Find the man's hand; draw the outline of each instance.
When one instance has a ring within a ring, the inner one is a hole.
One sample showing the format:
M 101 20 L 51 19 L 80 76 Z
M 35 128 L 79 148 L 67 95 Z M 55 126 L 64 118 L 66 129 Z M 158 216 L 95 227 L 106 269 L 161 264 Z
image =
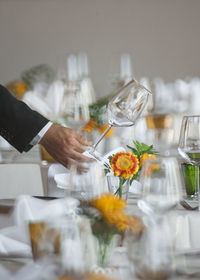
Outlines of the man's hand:
M 69 128 L 66 128 L 56 124 L 52 124 L 52 125 L 42 138 L 40 141 L 40 143 L 54 159 L 66 167 L 69 168 L 72 163 L 76 162 L 80 163 L 81 162 L 89 162 L 93 161 L 92 159 L 87 157 L 82 154 L 85 151 L 82 147 L 82 145 L 86 146 L 90 146 L 92 144 L 89 142 L 83 137 L 79 134 L 73 130 Z

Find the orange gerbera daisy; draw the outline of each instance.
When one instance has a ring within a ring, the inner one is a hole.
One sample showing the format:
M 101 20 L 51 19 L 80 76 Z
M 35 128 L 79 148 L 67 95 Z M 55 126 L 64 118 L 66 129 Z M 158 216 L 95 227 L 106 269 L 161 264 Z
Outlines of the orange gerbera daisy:
M 119 176 L 121 179 L 122 177 L 126 179 L 131 178 L 138 172 L 139 168 L 139 164 L 138 157 L 130 152 L 126 153 L 127 152 L 119 152 L 112 157 L 111 162 L 111 168 L 114 173 L 115 176 Z

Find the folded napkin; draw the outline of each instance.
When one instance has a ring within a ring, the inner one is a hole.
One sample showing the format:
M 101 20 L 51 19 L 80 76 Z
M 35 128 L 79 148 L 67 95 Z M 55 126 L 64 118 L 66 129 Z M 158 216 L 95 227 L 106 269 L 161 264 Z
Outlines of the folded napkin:
M 168 218 L 169 220 L 170 229 L 172 230 L 171 234 L 174 238 L 174 242 L 176 250 L 181 253 L 183 252 L 186 253 L 196 253 L 196 252 L 200 253 L 200 241 L 199 237 L 200 233 L 200 220 L 199 213 L 194 211 L 187 211 L 181 210 L 183 211 L 175 211 L 171 212 Z
M 73 198 L 59 199 L 48 201 L 46 201 L 28 196 L 24 195 L 18 198 L 15 205 L 14 209 L 11 215 L 13 221 L 13 225 L 6 228 L 0 229 L 0 255 L 4 256 L 15 255 L 23 257 L 32 257 L 28 227 L 28 222 L 45 221 L 56 219 L 63 216 L 65 214 L 74 215 L 79 202 Z

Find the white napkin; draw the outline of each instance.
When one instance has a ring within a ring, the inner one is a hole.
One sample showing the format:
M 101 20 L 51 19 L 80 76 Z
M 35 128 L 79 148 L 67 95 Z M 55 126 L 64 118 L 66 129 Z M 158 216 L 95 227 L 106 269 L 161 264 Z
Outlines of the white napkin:
M 79 203 L 78 201 L 72 198 L 60 199 L 50 201 L 46 201 L 39 199 L 34 198 L 29 196 L 23 195 L 18 198 L 12 214 L 14 222 L 14 225 L 0 230 L 0 255 L 14 255 L 30 257 L 31 255 L 31 250 L 29 237 L 28 226 L 29 221 L 46 221 L 60 217 L 65 214 L 73 215 L 74 214 Z
M 169 216 L 169 222 L 172 233 L 171 233 L 174 238 L 174 242 L 176 250 L 179 252 L 195 253 L 200 251 L 200 241 L 199 237 L 200 233 L 200 219 L 199 214 L 198 212 L 190 211 L 191 212 L 187 211 L 181 210 L 183 211 L 176 211 L 172 212 Z

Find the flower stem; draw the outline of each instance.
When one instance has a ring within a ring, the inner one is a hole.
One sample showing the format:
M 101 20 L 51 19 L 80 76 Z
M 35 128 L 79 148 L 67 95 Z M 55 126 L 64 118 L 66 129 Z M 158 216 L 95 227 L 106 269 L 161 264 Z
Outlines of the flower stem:
M 123 182 L 123 178 L 120 178 L 119 192 L 119 196 L 121 199 L 122 195 L 122 190 Z
M 110 233 L 112 234 L 106 234 L 102 240 L 102 237 L 100 238 L 98 238 L 99 244 L 99 248 L 100 260 L 100 264 L 101 266 L 105 265 L 105 261 L 106 259 L 108 246 L 109 246 L 111 241 L 114 234 L 115 233 Z

